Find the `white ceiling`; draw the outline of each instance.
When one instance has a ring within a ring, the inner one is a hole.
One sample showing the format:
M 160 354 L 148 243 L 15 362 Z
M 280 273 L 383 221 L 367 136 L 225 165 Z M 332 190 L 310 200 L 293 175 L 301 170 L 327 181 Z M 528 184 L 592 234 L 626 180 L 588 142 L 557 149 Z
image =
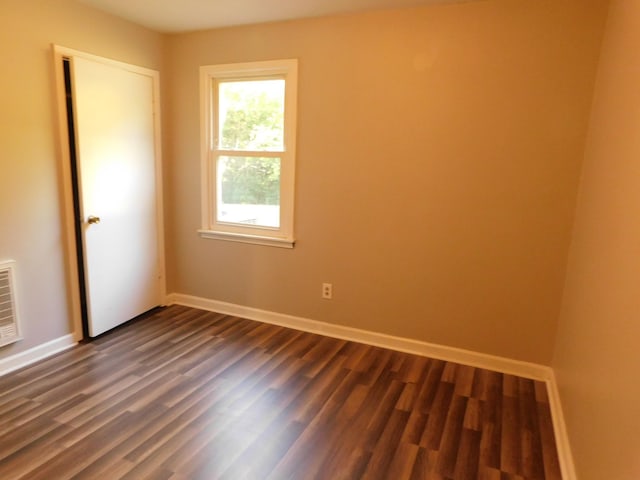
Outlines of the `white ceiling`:
M 160 32 L 181 32 L 237 25 L 293 19 L 389 8 L 397 8 L 439 3 L 459 3 L 466 0 L 77 0 L 83 3 Z

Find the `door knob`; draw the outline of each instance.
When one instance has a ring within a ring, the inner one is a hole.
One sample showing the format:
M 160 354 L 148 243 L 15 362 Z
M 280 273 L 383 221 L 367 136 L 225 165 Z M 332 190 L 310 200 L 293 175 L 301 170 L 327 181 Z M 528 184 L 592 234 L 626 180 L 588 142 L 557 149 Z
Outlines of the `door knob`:
M 87 219 L 87 223 L 90 224 L 96 224 L 100 223 L 100 218 L 95 216 L 89 216 Z

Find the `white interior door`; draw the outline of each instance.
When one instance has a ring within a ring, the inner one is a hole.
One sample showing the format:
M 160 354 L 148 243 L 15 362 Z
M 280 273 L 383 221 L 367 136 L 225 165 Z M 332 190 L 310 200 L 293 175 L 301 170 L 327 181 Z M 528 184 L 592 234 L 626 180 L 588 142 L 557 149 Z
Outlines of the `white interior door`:
M 78 180 L 83 242 L 89 336 L 94 337 L 162 303 L 163 279 L 160 239 L 160 224 L 156 153 L 156 131 L 154 119 L 154 73 L 135 68 L 131 70 L 120 65 L 74 56 L 72 64 L 72 79 L 75 114 Z

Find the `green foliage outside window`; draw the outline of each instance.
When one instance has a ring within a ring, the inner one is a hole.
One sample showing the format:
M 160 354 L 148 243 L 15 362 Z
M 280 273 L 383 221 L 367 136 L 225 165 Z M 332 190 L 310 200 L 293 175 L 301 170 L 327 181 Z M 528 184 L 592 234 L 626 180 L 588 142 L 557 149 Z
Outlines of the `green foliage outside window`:
M 220 85 L 220 101 L 223 106 L 224 116 L 221 127 L 221 148 L 225 150 L 238 150 L 261 151 L 279 150 L 283 148 L 283 131 L 284 83 L 280 80 L 246 82 L 227 82 Z M 226 156 L 219 159 L 225 162 L 222 177 L 222 202 L 228 204 L 279 205 L 280 192 L 280 159 L 269 157 L 254 157 Z
M 224 204 L 280 205 L 280 162 L 279 158 L 257 157 L 221 157 L 225 167 L 222 177 L 222 199 Z

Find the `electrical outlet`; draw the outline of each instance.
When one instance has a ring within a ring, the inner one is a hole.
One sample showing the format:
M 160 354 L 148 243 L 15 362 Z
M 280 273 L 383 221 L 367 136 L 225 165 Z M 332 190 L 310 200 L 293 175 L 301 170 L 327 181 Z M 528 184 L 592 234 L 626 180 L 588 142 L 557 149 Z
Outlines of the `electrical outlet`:
M 331 299 L 332 297 L 332 284 L 330 283 L 323 283 L 322 286 L 322 298 L 327 299 Z

